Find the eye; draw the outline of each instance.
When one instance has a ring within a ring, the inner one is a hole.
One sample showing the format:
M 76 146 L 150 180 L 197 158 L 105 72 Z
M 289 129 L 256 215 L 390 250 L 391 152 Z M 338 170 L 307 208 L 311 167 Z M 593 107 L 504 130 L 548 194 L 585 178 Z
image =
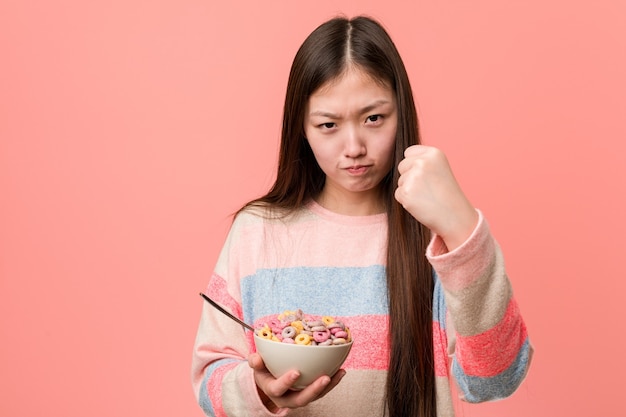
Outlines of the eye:
M 367 123 L 371 123 L 378 124 L 382 123 L 383 117 L 384 116 L 380 115 L 376 114 L 378 115 L 371 115 L 367 117 L 366 122 Z
M 327 122 L 319 125 L 317 126 L 320 127 L 322 129 L 331 129 L 337 126 L 336 125 L 334 122 Z

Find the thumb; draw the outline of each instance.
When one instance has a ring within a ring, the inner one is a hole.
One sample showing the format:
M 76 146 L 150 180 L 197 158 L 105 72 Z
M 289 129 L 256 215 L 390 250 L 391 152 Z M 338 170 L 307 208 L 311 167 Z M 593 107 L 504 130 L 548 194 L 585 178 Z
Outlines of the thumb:
M 264 363 L 261 357 L 258 353 L 253 353 L 248 356 L 248 363 L 251 368 L 259 370 L 264 368 Z
M 426 152 L 427 151 L 429 147 L 428 147 L 424 145 L 412 145 L 405 149 L 404 154 L 405 157 L 417 156 L 422 154 Z

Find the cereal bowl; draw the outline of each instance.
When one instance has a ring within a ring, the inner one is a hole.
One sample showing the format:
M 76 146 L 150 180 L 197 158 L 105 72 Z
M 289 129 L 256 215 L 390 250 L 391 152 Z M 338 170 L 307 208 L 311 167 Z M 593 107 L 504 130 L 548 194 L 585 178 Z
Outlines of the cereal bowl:
M 254 339 L 257 351 L 260 355 L 270 373 L 277 378 L 291 370 L 296 370 L 300 371 L 300 376 L 293 385 L 293 389 L 302 389 L 310 384 L 323 375 L 333 376 L 340 368 L 346 359 L 352 347 L 352 341 L 343 344 L 326 346 L 317 346 L 283 343 L 270 340 L 254 334 Z

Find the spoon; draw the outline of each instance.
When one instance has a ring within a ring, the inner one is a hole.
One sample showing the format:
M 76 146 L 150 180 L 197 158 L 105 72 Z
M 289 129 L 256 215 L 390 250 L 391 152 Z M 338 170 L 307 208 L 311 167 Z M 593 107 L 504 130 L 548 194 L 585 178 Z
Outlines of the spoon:
M 230 313 L 223 308 L 218 304 L 203 293 L 199 293 L 202 297 L 214 307 L 221 312 L 247 329 L 253 331 L 253 333 L 255 329 L 251 326 Z

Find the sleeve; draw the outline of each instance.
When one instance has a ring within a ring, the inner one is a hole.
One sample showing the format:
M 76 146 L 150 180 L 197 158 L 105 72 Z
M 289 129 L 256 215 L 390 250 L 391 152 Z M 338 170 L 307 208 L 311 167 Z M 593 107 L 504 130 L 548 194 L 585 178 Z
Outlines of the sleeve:
M 191 375 L 193 390 L 199 405 L 207 416 L 226 417 L 251 416 L 269 417 L 286 415 L 287 410 L 280 410 L 277 414 L 269 412 L 259 397 L 252 369 L 248 366 L 247 357 L 250 352 L 251 338 L 241 326 L 211 306 L 206 301 L 202 301 L 203 305 L 193 351 Z M 242 309 L 238 287 L 238 246 L 237 241 L 241 238 L 236 218 L 230 231 L 206 290 L 206 294 L 234 315 L 243 319 Z
M 482 214 L 479 210 L 479 221 L 473 233 L 463 245 L 448 253 L 442 238 L 434 234 L 427 250 L 427 256 L 430 261 L 443 289 L 448 338 L 448 353 L 451 359 L 451 372 L 460 390 L 460 395 L 463 400 L 474 403 L 499 399 L 509 396 L 519 387 L 528 372 L 533 352 L 525 324 L 513 295 L 512 287 L 505 271 L 502 253 L 491 233 Z

